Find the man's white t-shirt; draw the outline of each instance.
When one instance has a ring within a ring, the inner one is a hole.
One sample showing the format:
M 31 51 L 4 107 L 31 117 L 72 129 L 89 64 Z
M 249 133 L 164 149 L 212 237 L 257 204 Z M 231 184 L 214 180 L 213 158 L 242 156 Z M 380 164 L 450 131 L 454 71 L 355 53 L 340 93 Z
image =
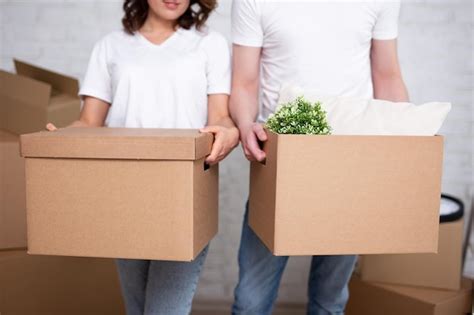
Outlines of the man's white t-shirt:
M 137 31 L 133 36 L 121 31 L 109 34 L 97 43 L 93 50 L 86 75 L 79 93 L 82 96 L 91 96 L 107 102 L 111 104 L 106 120 L 106 127 L 155 128 L 200 128 L 206 125 L 207 119 L 208 102 L 207 98 L 209 94 L 230 94 L 230 54 L 228 45 L 224 37 L 218 33 L 208 30 L 203 31 L 178 29 L 173 35 L 160 45 L 153 44 Z
M 386 40 L 397 38 L 400 0 L 373 0 L 369 1 L 343 0 L 234 0 L 232 11 L 232 29 L 233 43 L 241 46 L 262 47 L 261 64 L 261 107 L 259 121 L 264 122 L 275 109 L 281 86 L 294 85 L 307 90 L 317 91 L 323 95 L 344 96 L 373 97 L 370 60 L 371 39 Z

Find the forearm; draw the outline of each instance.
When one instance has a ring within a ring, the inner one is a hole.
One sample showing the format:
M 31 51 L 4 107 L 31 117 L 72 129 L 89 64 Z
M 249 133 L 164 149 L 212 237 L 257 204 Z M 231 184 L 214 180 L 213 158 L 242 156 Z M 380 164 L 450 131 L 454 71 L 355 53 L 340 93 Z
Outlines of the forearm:
M 220 126 L 228 128 L 236 128 L 236 127 L 233 121 L 230 116 L 224 116 L 214 120 L 210 120 L 208 123 L 208 125 L 213 125 Z
M 401 75 L 385 76 L 378 76 L 374 75 L 373 78 L 374 94 L 374 98 L 396 102 L 405 102 L 409 101 L 409 98 L 407 90 L 402 78 Z
M 239 128 L 250 125 L 250 124 L 254 123 L 257 117 L 259 108 L 258 107 L 258 97 L 256 92 L 250 92 L 246 89 L 240 88 L 235 88 L 232 93 L 230 101 L 230 111 L 232 118 L 236 124 Z

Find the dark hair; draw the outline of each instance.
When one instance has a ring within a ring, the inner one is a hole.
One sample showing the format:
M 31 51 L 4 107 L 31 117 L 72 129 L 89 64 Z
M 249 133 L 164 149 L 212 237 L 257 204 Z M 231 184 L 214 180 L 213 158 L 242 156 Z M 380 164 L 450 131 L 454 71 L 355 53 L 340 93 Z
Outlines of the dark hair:
M 190 0 L 190 5 L 183 15 L 179 17 L 177 21 L 179 26 L 185 29 L 189 29 L 194 26 L 198 29 L 204 25 L 210 14 L 217 6 L 216 0 Z M 123 7 L 125 14 L 122 20 L 123 27 L 127 33 L 132 34 L 140 29 L 146 21 L 148 15 L 149 7 L 147 0 L 125 0 Z M 194 7 L 197 7 L 195 11 Z

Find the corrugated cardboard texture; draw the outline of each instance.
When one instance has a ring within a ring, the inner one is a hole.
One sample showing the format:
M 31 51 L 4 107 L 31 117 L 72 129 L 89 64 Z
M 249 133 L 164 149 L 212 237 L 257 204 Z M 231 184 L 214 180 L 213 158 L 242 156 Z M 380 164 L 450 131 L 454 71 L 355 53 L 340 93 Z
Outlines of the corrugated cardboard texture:
M 27 182 L 27 201 L 28 243 L 29 253 L 74 256 L 149 259 L 164 260 L 193 260 L 193 206 L 192 163 L 184 161 L 148 161 L 27 158 L 26 162 Z
M 452 222 L 440 224 L 439 237 L 439 248 L 437 254 L 415 254 L 393 255 L 371 255 L 361 257 L 361 267 L 360 272 L 362 280 L 368 281 L 437 288 L 455 290 L 459 290 L 461 286 L 462 251 L 463 231 L 463 220 Z
M 204 167 L 204 162 L 205 158 L 203 158 L 194 162 L 193 206 L 194 208 L 193 215 L 194 225 L 193 223 L 194 252 L 194 256 L 197 256 L 202 250 L 217 233 L 218 229 L 218 165 L 214 165 L 209 167 Z
M 274 146 L 277 141 L 276 158 L 272 152 L 267 152 L 267 162 L 277 159 L 276 171 L 271 167 L 252 166 L 252 171 L 259 171 L 251 174 L 250 209 L 250 225 L 266 245 L 271 244 L 273 238 L 274 246 L 269 248 L 277 255 L 314 255 L 337 254 L 390 253 L 437 252 L 437 247 L 443 141 L 442 137 L 362 136 L 328 136 L 274 135 L 270 134 L 267 147 Z M 262 197 L 264 191 L 270 192 L 276 191 L 275 207 L 267 197 Z M 268 231 L 270 224 L 275 224 L 273 236 Z M 257 175 L 268 179 L 257 181 Z M 274 184 L 277 188 L 265 188 Z M 273 222 L 272 211 L 276 215 Z M 260 221 L 251 219 L 261 217 Z M 272 175 L 265 172 L 277 173 Z
M 121 296 L 118 279 L 113 260 L 63 257 L 29 256 L 23 251 L 0 252 L 0 314 L 5 315 L 33 315 L 42 314 L 55 315 L 110 314 L 117 315 L 125 313 Z
M 250 194 L 249 203 L 250 209 L 249 214 L 249 225 L 256 231 L 260 238 L 268 248 L 274 251 L 275 229 L 275 213 L 277 189 L 276 183 L 277 169 L 277 136 L 273 133 L 268 133 L 269 139 L 265 145 L 265 149 L 267 156 L 265 163 L 251 163 L 250 172 Z
M 0 129 L 4 129 L 16 134 L 20 134 L 37 131 L 45 129 L 46 123 L 51 122 L 60 128 L 68 125 L 79 117 L 80 105 L 80 101 L 77 95 L 78 84 L 77 80 L 38 68 L 34 66 L 15 61 L 17 68 L 18 75 L 17 75 L 0 70 Z M 75 90 L 76 94 L 72 94 Z
M 462 283 L 462 289 L 458 291 L 453 291 L 430 289 L 425 289 L 401 286 L 377 284 L 360 280 L 358 277 L 354 276 L 351 280 L 350 287 L 350 296 L 346 311 L 346 315 L 378 315 L 380 314 L 389 315 L 464 315 L 471 312 L 472 298 L 472 284 L 470 280 L 464 279 Z
M 43 132 L 21 136 L 22 153 L 26 157 L 27 191 L 28 247 L 30 253 L 34 254 L 189 261 L 195 257 L 217 232 L 218 167 L 213 167 L 204 171 L 204 157 L 199 156 L 209 153 L 212 145 L 212 136 L 193 130 L 86 128 L 68 128 L 52 132 Z
M 26 208 L 25 181 L 24 162 L 19 153 L 19 137 L 0 130 L 0 249 L 19 248 L 26 248 Z
M 29 157 L 81 158 L 98 159 L 133 159 L 142 160 L 146 159 L 175 160 L 195 160 L 200 159 L 209 154 L 212 146 L 213 136 L 208 133 L 201 133 L 197 130 L 191 129 L 157 129 L 135 128 L 65 128 L 52 132 L 45 131 L 21 136 L 21 148 L 22 156 Z

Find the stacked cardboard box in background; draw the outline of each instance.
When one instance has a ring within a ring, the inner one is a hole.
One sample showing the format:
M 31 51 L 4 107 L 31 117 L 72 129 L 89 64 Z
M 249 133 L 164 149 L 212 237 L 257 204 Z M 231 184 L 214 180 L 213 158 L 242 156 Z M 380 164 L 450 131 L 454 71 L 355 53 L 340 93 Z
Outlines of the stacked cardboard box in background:
M 9 251 L 0 251 L 0 314 L 5 315 L 27 315 L 46 314 L 50 315 L 77 314 L 117 315 L 124 314 L 124 309 L 119 287 L 119 282 L 112 260 L 102 259 L 44 256 L 32 256 L 21 250 L 11 250 Z
M 439 245 L 437 254 L 374 255 L 368 255 L 360 257 L 358 275 L 353 277 L 351 284 L 350 300 L 347 307 L 347 315 L 395 314 L 438 315 L 463 315 L 471 312 L 472 302 L 472 284 L 470 280 L 462 279 L 462 257 L 463 223 L 462 218 L 453 221 L 440 223 L 439 234 Z M 459 212 L 462 217 L 462 203 L 460 203 Z
M 25 164 L 19 153 L 19 134 L 43 130 L 47 122 L 51 122 L 60 127 L 68 125 L 79 117 L 80 101 L 77 96 L 78 88 L 77 80 L 15 60 L 17 75 L 0 70 L 0 311 L 1 315 L 16 314 L 28 315 L 39 314 L 124 314 L 123 305 L 113 260 L 75 258 L 69 257 L 29 256 L 26 252 L 27 240 L 26 231 Z
M 450 290 L 432 289 L 417 287 L 385 284 L 363 281 L 357 276 L 353 276 L 349 288 L 350 292 L 350 296 L 345 315 L 411 315 L 462 315 L 471 314 L 472 308 L 472 281 L 468 279 L 463 279 L 461 289 L 456 291 Z
M 25 248 L 27 244 L 26 232 L 25 177 L 24 162 L 19 153 L 19 136 L 0 130 L 0 249 Z

